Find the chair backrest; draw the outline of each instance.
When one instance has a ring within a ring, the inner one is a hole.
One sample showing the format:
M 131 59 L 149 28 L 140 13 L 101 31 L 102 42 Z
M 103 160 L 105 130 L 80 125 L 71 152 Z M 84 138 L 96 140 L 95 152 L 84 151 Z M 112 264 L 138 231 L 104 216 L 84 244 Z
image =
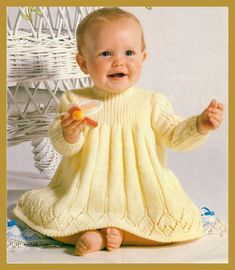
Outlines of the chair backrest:
M 58 101 L 62 92 L 66 90 L 92 85 L 90 78 L 82 72 L 75 61 L 76 45 L 75 31 L 77 26 L 83 17 L 98 7 L 8 7 L 7 53 L 8 61 L 7 73 L 8 89 L 8 144 L 12 145 L 37 138 L 48 136 L 48 126 L 53 118 Z

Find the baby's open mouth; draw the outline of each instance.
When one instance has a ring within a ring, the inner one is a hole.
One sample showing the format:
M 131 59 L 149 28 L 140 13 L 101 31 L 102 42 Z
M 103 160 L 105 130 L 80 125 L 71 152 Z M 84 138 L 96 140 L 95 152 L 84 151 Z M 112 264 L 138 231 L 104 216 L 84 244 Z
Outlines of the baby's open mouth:
M 108 75 L 108 77 L 119 77 L 120 78 L 126 76 L 126 74 L 122 73 L 116 73 Z

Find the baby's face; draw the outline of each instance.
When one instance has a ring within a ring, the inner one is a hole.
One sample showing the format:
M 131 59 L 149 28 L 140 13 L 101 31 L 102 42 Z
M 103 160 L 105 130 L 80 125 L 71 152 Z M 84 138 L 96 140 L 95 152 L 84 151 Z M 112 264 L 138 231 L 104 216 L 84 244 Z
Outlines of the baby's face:
M 84 44 L 82 54 L 77 56 L 77 60 L 83 71 L 91 76 L 96 87 L 100 88 L 107 91 L 118 92 L 124 91 L 134 85 L 139 80 L 141 73 L 141 67 L 146 55 L 142 48 L 142 40 L 141 31 L 138 25 L 129 19 L 119 20 L 107 23 L 101 22 L 96 25 L 91 27 L 85 35 L 84 40 Z

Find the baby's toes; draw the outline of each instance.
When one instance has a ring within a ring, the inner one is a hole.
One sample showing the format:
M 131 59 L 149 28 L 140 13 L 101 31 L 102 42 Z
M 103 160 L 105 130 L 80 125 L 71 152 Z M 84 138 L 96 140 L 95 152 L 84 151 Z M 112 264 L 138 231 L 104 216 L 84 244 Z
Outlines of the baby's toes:
M 116 238 L 118 237 L 112 236 L 107 236 L 106 239 L 106 244 L 118 244 L 116 243 L 121 242 Z
M 117 234 L 107 234 L 106 239 L 106 246 L 107 250 L 111 251 L 117 249 L 121 246 L 122 238 L 119 234 L 115 235 Z
M 82 240 L 81 240 L 79 241 L 78 241 L 76 245 L 75 252 L 77 255 L 81 256 L 87 253 L 88 249 L 88 247 L 86 243 Z
M 120 241 L 117 241 L 117 239 L 107 239 L 106 246 L 107 250 L 111 251 L 119 248 L 120 246 Z
M 119 248 L 121 246 L 117 243 L 108 243 L 106 246 L 107 250 L 109 251 L 113 251 Z

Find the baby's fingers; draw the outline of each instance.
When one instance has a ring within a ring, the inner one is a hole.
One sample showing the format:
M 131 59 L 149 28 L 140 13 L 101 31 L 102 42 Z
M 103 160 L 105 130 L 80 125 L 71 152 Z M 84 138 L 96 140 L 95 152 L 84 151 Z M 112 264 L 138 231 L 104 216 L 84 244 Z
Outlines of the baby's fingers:
M 71 118 L 69 114 L 62 114 L 60 118 L 61 124 L 63 127 L 66 127 L 70 125 L 73 121 L 73 119 Z
M 213 117 L 210 117 L 210 121 L 212 124 L 214 129 L 218 128 L 220 125 L 221 123 L 222 122 L 217 119 Z
M 74 120 L 73 119 L 71 125 L 70 123 L 70 128 L 73 129 L 79 128 L 82 129 L 83 125 L 82 121 Z
M 216 119 L 217 121 L 222 122 L 223 118 L 223 115 L 221 113 L 215 112 L 209 112 L 208 115 L 209 119 L 212 118 Z
M 223 110 L 222 109 L 217 107 L 218 108 L 209 108 L 208 111 L 210 113 L 214 113 L 222 115 L 223 114 Z
M 63 128 L 69 129 L 73 130 L 74 129 L 83 123 L 79 120 L 74 120 L 71 115 L 72 114 L 63 114 L 63 116 L 62 114 L 60 118 L 61 120 L 61 124 Z
M 217 105 L 217 109 L 218 108 L 223 111 L 224 111 L 224 105 L 222 103 L 218 103 Z
M 70 116 L 70 114 L 68 113 L 61 113 L 60 116 L 60 120 L 63 121 L 69 118 Z
M 65 120 L 62 122 L 61 121 L 61 126 L 64 128 L 74 128 L 72 127 L 76 124 L 72 121 L 75 121 L 71 119 L 67 119 Z

